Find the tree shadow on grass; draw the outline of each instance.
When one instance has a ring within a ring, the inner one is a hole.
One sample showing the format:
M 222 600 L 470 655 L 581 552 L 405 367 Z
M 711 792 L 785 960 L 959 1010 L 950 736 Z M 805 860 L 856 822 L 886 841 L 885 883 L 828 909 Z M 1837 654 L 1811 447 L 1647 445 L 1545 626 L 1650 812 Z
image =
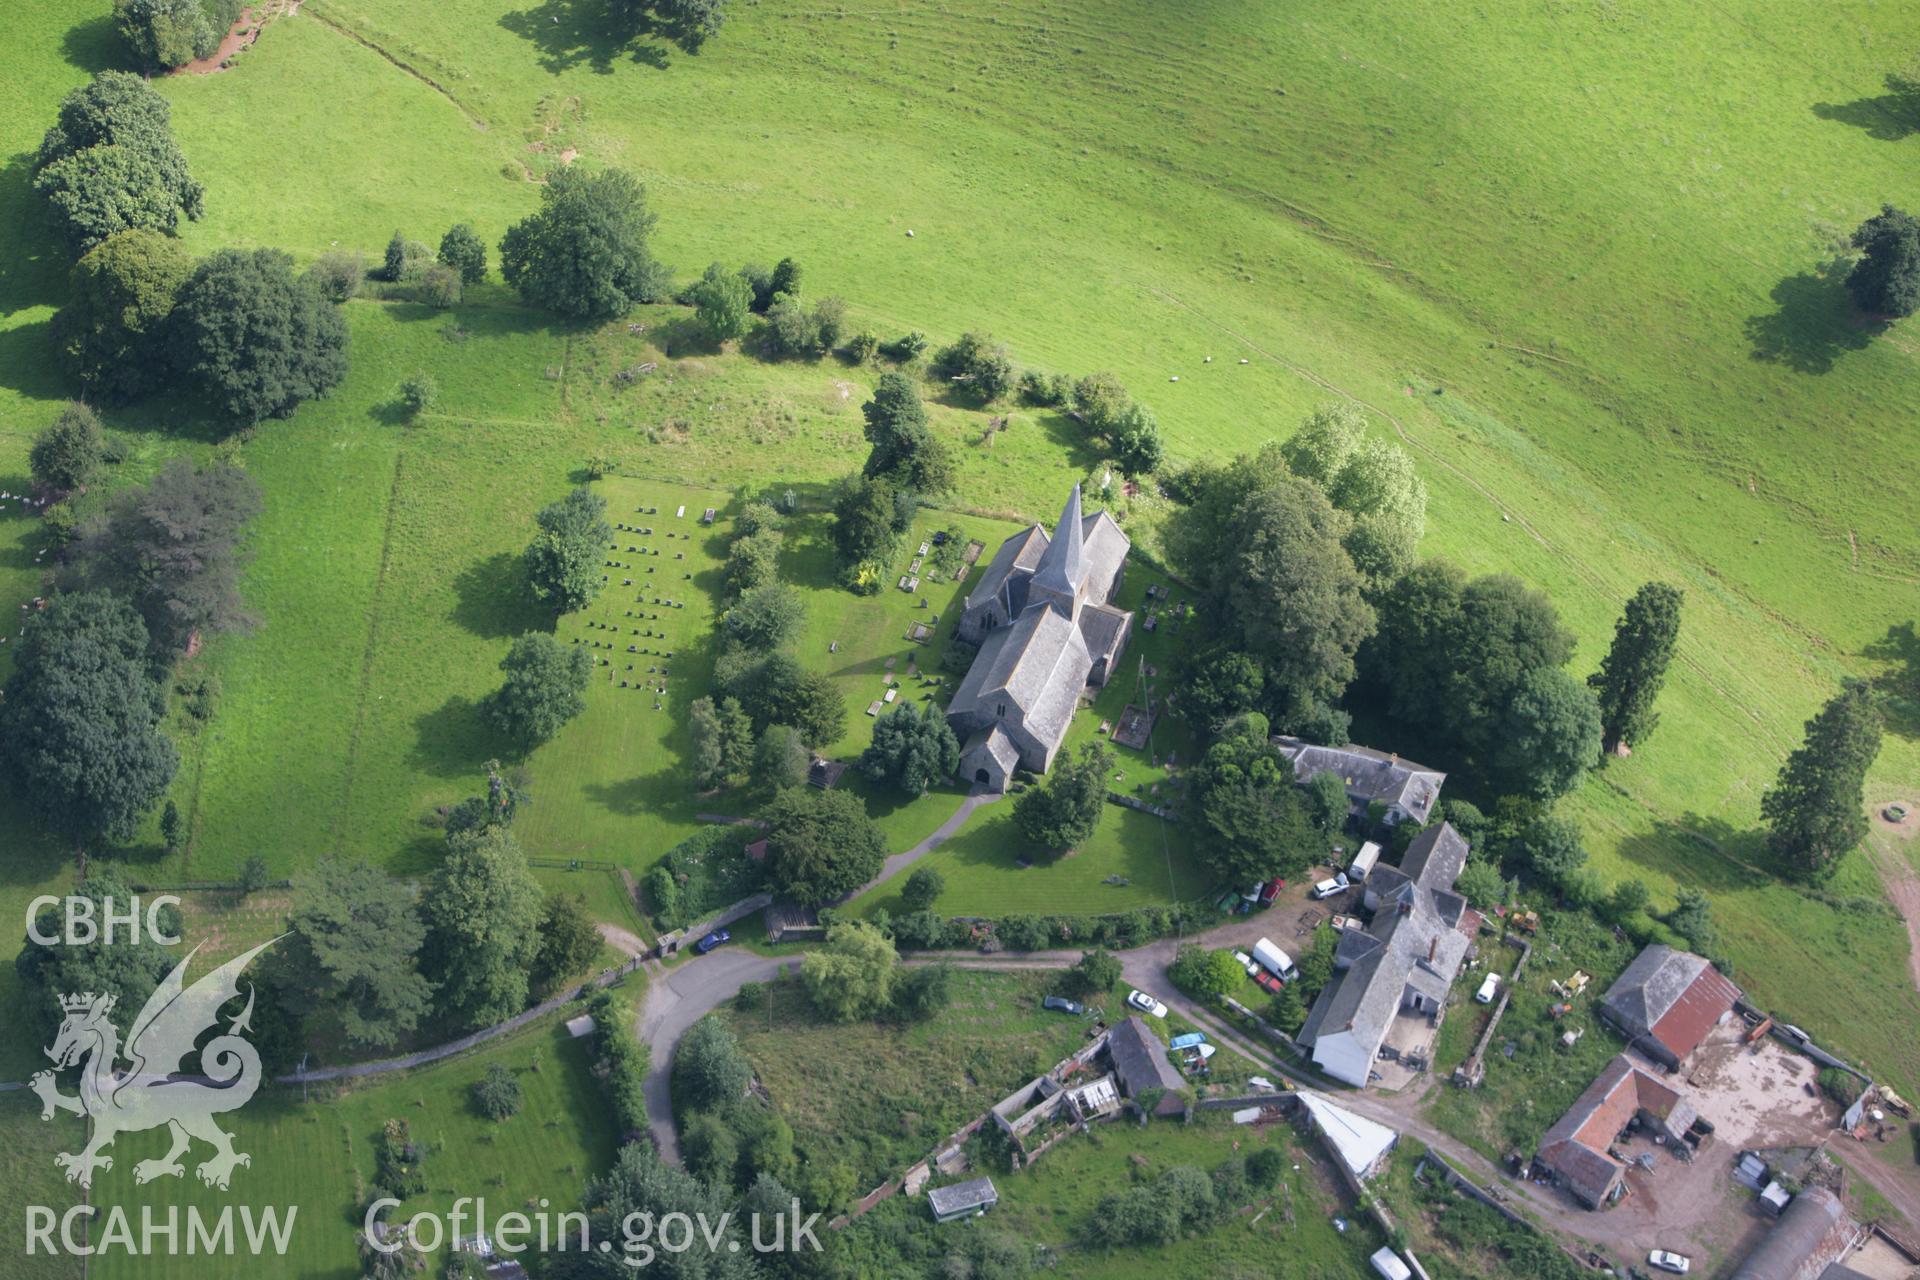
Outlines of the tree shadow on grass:
M 1884 78 L 1888 93 L 1843 103 L 1814 103 L 1811 110 L 1819 119 L 1842 123 L 1860 129 L 1875 140 L 1897 142 L 1920 130 L 1920 88 L 1898 75 L 1890 74 Z
M 474 635 L 491 639 L 513 638 L 529 632 L 553 633 L 556 624 L 551 610 L 531 599 L 522 561 L 517 555 L 503 551 L 471 564 L 457 574 L 453 582 L 458 601 L 451 615 L 453 621 Z
M 1634 865 L 1673 875 L 1712 894 L 1759 889 L 1775 882 L 1776 870 L 1764 846 L 1765 832 L 1758 828 L 1737 828 L 1723 819 L 1687 812 L 1675 821 L 1656 821 L 1651 830 L 1625 839 L 1617 846 L 1621 857 Z
M 1773 313 L 1750 317 L 1744 326 L 1754 360 L 1784 365 L 1798 372 L 1819 375 L 1828 373 L 1844 352 L 1865 349 L 1886 324 L 1862 316 L 1853 306 L 1844 286 L 1844 274 L 1835 266 L 1788 277 L 1775 286 L 1770 295 L 1777 308 Z
M 1064 451 L 1071 468 L 1080 472 L 1087 472 L 1106 455 L 1093 440 L 1087 428 L 1064 412 L 1056 410 L 1036 411 L 1035 417 L 1049 441 Z
M 1904 737 L 1920 737 L 1920 635 L 1913 620 L 1889 626 L 1885 636 L 1867 646 L 1861 655 L 1890 665 L 1873 679 L 1873 685 L 1883 695 L 1882 708 L 1888 729 Z
M 489 758 L 518 759 L 523 754 L 505 742 L 488 721 L 483 702 L 456 694 L 439 707 L 415 718 L 417 738 L 412 757 L 415 766 L 437 777 L 450 778 L 477 776 L 481 763 Z
M 611 74 L 618 62 L 630 60 L 663 71 L 669 64 L 668 50 L 650 40 L 662 30 L 650 19 L 643 17 L 632 37 L 619 33 L 604 0 L 547 0 L 534 8 L 506 13 L 499 20 L 500 27 L 533 43 L 540 51 L 539 63 L 548 72 L 556 75 L 586 64 L 599 74 Z
M 111 15 L 104 13 L 68 29 L 61 40 L 61 53 L 69 64 L 92 75 L 121 66 L 122 52 Z

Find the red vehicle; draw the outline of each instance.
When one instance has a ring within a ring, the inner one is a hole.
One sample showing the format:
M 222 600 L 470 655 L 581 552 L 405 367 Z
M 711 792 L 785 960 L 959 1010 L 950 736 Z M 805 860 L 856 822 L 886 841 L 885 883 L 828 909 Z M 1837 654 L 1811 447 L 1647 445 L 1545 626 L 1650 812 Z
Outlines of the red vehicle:
M 1259 895 L 1260 904 L 1264 907 L 1272 905 L 1279 895 L 1287 887 L 1287 881 L 1280 877 L 1276 877 L 1263 887 Z
M 1273 974 L 1263 967 L 1256 973 L 1251 975 L 1256 984 L 1271 993 L 1276 994 L 1280 993 L 1283 989 L 1284 984 Z

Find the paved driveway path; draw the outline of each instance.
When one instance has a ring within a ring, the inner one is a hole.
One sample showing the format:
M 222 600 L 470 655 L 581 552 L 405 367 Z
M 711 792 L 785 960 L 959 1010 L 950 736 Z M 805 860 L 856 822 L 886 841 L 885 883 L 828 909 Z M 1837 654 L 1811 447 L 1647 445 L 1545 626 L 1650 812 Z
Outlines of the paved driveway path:
M 649 1045 L 651 1058 L 643 1088 L 650 1129 L 661 1155 L 676 1164 L 680 1157 L 670 1098 L 671 1063 L 681 1037 L 701 1017 L 733 997 L 744 983 L 772 980 L 785 966 L 799 963 L 791 958 L 766 957 L 741 949 L 721 949 L 704 956 L 693 957 L 671 970 L 649 965 L 650 980 L 639 1018 L 638 1037 Z
M 879 875 L 869 882 L 840 899 L 841 904 L 865 893 L 897 875 L 943 843 L 964 826 L 976 809 L 1002 799 L 1001 793 L 973 791 L 966 796 L 954 814 L 931 834 L 908 850 L 888 857 Z

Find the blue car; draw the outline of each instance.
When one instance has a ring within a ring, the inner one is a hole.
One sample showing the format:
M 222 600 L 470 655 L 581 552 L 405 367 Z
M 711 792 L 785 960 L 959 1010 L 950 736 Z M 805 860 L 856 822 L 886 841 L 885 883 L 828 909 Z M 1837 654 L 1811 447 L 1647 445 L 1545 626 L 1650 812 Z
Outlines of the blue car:
M 731 935 L 726 929 L 720 929 L 708 934 L 695 944 L 694 950 L 697 955 L 704 955 L 731 940 Z

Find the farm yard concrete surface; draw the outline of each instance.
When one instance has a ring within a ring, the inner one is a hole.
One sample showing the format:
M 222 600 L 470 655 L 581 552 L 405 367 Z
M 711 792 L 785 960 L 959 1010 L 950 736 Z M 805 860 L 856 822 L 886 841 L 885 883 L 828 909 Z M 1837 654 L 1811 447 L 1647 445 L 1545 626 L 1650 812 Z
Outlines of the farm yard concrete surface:
M 989 0 L 845 10 L 737 3 L 699 52 L 657 14 L 616 36 L 596 4 L 554 0 L 309 0 L 255 5 L 195 74 L 150 77 L 206 206 L 173 237 L 194 260 L 229 248 L 284 250 L 300 272 L 336 251 L 380 267 L 382 246 L 471 224 L 489 269 L 445 308 L 375 279 L 337 309 L 348 330 L 348 372 L 330 393 L 240 431 L 184 385 L 127 405 L 88 393 L 105 425 L 104 469 L 65 503 L 40 501 L 33 442 L 81 387 L 62 355 L 73 251 L 49 224 L 33 158 L 64 94 L 131 61 L 109 0 L 15 0 L 4 23 L 0 229 L 0 603 L 23 624 L 52 593 L 66 535 L 175 462 L 233 462 L 261 491 L 238 591 L 255 626 L 196 637 L 163 688 L 178 773 L 124 840 L 53 836 L 16 787 L 0 785 L 0 913 L 73 890 L 84 868 L 182 892 L 188 941 L 223 959 L 282 933 L 306 876 L 327 859 L 363 860 L 396 879 L 395 900 L 429 894 L 446 857 L 445 824 L 496 759 L 525 797 L 513 827 L 542 892 L 582 897 L 603 949 L 577 974 L 649 950 L 659 926 L 633 887 L 710 814 L 752 816 L 766 798 L 745 770 L 711 794 L 693 790 L 689 707 L 713 689 L 728 542 L 749 500 L 785 513 L 778 573 L 806 608 L 791 650 L 850 710 L 824 757 L 850 763 L 871 739 L 870 703 L 941 710 L 966 667 L 952 632 L 986 565 L 919 574 L 916 548 L 946 534 L 991 551 L 1079 485 L 1134 546 L 1117 605 L 1139 620 L 1120 668 L 1071 720 L 1068 754 L 1155 713 L 1143 747 L 1117 747 L 1108 789 L 1136 804 L 1176 806 L 1214 726 L 1186 717 L 1199 591 L 1171 566 L 1189 466 L 1257 450 L 1330 401 L 1364 408 L 1370 440 L 1405 447 L 1430 495 L 1421 554 L 1540 588 L 1575 635 L 1574 680 L 1597 667 L 1625 597 L 1649 579 L 1680 586 L 1686 613 L 1657 728 L 1561 799 L 1601 887 L 1642 881 L 1656 917 L 1693 889 L 1712 903 L 1714 948 L 1752 1001 L 1911 1097 L 1920 1097 L 1920 548 L 1913 322 L 1863 314 L 1846 291 L 1853 228 L 1883 204 L 1920 204 L 1913 75 L 1920 11 L 1901 6 L 1460 6 L 1059 0 L 1017 9 Z M 496 247 L 562 174 L 622 168 L 647 185 L 654 251 L 680 288 L 709 263 L 798 261 L 805 300 L 845 299 L 844 339 L 993 332 L 1022 371 L 1116 375 L 1154 415 L 1168 455 L 1155 476 L 1126 476 L 1080 414 L 911 372 L 955 473 L 951 491 L 916 508 L 874 595 L 847 590 L 833 541 L 837 484 L 868 455 L 864 405 L 887 362 L 772 354 L 758 320 L 743 341 L 715 342 L 690 307 L 664 299 L 599 322 L 539 310 L 501 283 Z M 1827 1145 L 1920 1230 L 1920 1179 L 1895 1148 L 1833 1135 L 1804 1058 L 1719 1044 L 1681 1075 L 1719 1139 L 1693 1166 L 1657 1162 L 1620 1209 L 1594 1216 L 1495 1169 L 1617 1045 L 1594 1023 L 1574 1046 L 1493 1058 L 1484 1090 L 1452 1094 L 1428 1075 L 1351 1102 L 1502 1188 L 1561 1237 L 1628 1253 L 1683 1244 L 1709 1269 L 1737 1253 L 1746 1207 L 1720 1168 L 1735 1145 Z M 265 1190 L 334 1223 L 371 1183 L 382 1123 L 405 1115 L 434 1149 L 417 1207 L 442 1207 L 436 1167 L 484 1167 L 502 1200 L 553 1183 L 575 1199 L 615 1158 L 595 1064 L 539 1021 L 451 1060 L 301 1099 L 277 1090 L 243 1124 Z M 843 919 L 899 921 L 917 870 L 939 916 L 1113 915 L 1217 896 L 1208 828 L 1110 804 L 1072 850 L 1045 849 L 960 780 L 909 798 L 849 770 L 838 783 L 881 829 L 885 870 L 840 907 Z M 1848 678 L 1880 692 L 1886 737 L 1867 781 L 1869 836 L 1817 890 L 1791 884 L 1764 843 L 1759 804 L 1810 715 Z M 729 949 L 642 968 L 647 1120 L 663 1153 L 681 1155 L 667 1088 L 674 1048 L 700 1015 L 797 962 L 798 947 L 761 954 L 749 915 Z M 583 484 L 608 501 L 607 590 L 562 616 L 531 598 L 521 557 L 538 509 Z M 510 644 L 533 631 L 594 659 L 583 711 L 539 747 L 517 750 L 487 710 Z M 0 1096 L 0 1199 L 70 1195 L 50 1161 L 71 1133 Z M 1178 938 L 1125 952 L 1124 979 L 1273 1071 L 1281 1066 L 1166 978 Z M 1 989 L 0 1079 L 20 1081 L 47 1064 L 29 975 L 6 963 Z M 1276 908 L 1202 931 L 1205 946 L 1304 945 L 1298 882 Z M 319 1067 L 418 1052 L 465 1029 L 437 1006 L 388 1048 L 360 1054 L 331 1026 L 309 1047 Z M 1472 795 L 1463 765 L 1360 706 L 1355 734 L 1449 772 L 1447 799 Z M 1005 1214 L 1052 1248 L 1095 1202 L 1055 1188 Z M 472 1087 L 496 1063 L 522 1083 L 524 1114 L 497 1127 L 473 1114 Z M 350 1277 L 358 1264 L 344 1227 L 290 1263 L 290 1275 Z M 199 1186 L 136 1188 L 124 1157 L 101 1199 L 200 1204 Z M 1513 995 L 1530 1017 L 1570 967 L 1543 949 Z M 1432 1053 L 1457 1061 L 1478 1018 L 1457 988 Z M 1079 948 L 957 962 L 993 970 L 1071 964 Z M 1178 1271 L 1182 1260 L 1144 1248 L 1112 1266 Z M 138 1270 L 103 1260 L 99 1274 L 200 1275 L 183 1263 Z M 13 674 L 21 629 L 0 630 L 0 680 Z M 0 1222 L 0 1275 L 21 1242 Z

